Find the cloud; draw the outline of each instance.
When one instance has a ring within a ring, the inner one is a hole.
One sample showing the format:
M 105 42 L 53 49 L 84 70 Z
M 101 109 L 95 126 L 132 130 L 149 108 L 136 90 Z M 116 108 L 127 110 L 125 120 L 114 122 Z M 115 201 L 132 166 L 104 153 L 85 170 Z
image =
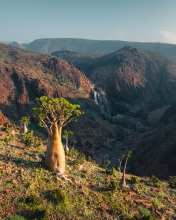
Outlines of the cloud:
M 176 33 L 167 31 L 160 31 L 159 33 L 162 37 L 165 42 L 168 43 L 176 44 Z

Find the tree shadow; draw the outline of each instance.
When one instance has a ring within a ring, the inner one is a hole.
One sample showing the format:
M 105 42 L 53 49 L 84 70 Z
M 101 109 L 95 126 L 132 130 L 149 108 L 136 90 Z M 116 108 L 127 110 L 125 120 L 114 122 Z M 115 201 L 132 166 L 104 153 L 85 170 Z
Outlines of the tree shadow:
M 36 168 L 41 167 L 46 168 L 45 163 L 43 158 L 41 156 L 41 161 L 38 161 L 26 160 L 22 158 L 18 157 L 14 157 L 6 155 L 4 155 L 0 154 L 0 160 L 4 162 L 5 163 L 11 162 L 15 164 L 17 166 L 21 166 L 27 168 Z

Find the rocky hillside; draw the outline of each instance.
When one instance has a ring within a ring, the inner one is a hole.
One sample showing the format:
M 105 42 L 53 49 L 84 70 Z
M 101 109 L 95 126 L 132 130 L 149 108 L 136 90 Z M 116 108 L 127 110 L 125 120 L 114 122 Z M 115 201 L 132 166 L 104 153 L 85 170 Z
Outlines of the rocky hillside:
M 81 104 L 81 108 L 86 113 L 80 118 L 78 123 L 69 125 L 75 134 L 72 138 L 72 144 L 75 140 L 78 146 L 85 152 L 89 153 L 89 155 L 94 155 L 94 158 L 101 163 L 105 153 L 111 149 L 112 141 L 116 139 L 117 128 L 112 127 L 110 123 L 103 120 L 100 114 L 99 109 L 93 100 L 89 98 L 92 90 L 93 86 L 87 77 L 74 66 L 63 60 L 52 57 L 47 55 L 43 55 L 19 49 L 15 49 L 6 45 L 0 44 L 0 88 L 1 92 L 0 103 L 0 109 L 3 115 L 18 124 L 20 117 L 30 114 L 31 109 L 35 104 L 35 98 L 44 95 L 58 97 L 62 96 L 68 99 L 72 102 Z
M 143 175 L 155 175 L 164 178 L 168 178 L 168 175 L 176 175 L 174 166 L 175 150 L 176 142 L 174 130 L 174 123 L 171 119 L 175 117 L 175 113 L 173 109 L 173 104 L 176 97 L 176 64 L 172 61 L 152 52 L 146 52 L 130 47 L 125 47 L 118 51 L 96 58 L 83 56 L 78 53 L 64 52 L 65 57 L 75 60 L 77 68 L 72 64 L 61 59 L 51 56 L 39 54 L 20 49 L 16 49 L 0 44 L 0 88 L 2 92 L 0 99 L 0 109 L 3 115 L 11 120 L 18 122 L 20 117 L 29 114 L 31 109 L 34 105 L 35 98 L 44 95 L 57 97 L 62 96 L 69 99 L 72 102 L 81 104 L 81 108 L 85 111 L 85 115 L 80 117 L 78 123 L 70 124 L 68 128 L 74 131 L 74 135 L 70 139 L 70 144 L 77 143 L 77 148 L 94 158 L 100 164 L 109 159 L 111 162 L 110 166 L 118 166 L 118 159 L 128 150 L 133 150 L 132 164 L 128 167 L 131 172 Z M 168 112 L 172 112 L 167 116 Z
M 166 121 L 171 121 L 170 125 L 163 121 L 166 116 L 165 113 L 171 111 L 174 102 L 176 98 L 176 63 L 157 54 L 152 52 L 146 52 L 130 47 L 125 47 L 120 50 L 101 57 L 92 59 L 88 62 L 78 59 L 74 62 L 72 57 L 72 61 L 91 81 L 94 85 L 92 96 L 99 107 L 104 114 L 104 118 L 118 128 L 118 137 L 121 137 L 120 141 L 116 142 L 112 150 L 112 154 L 108 154 L 112 164 L 117 164 L 117 159 L 125 150 L 132 149 L 134 150 L 131 166 L 131 172 L 144 175 L 150 175 L 154 174 L 163 177 L 175 174 L 175 148 L 176 139 L 174 138 L 175 134 L 175 125 L 173 124 L 175 116 L 175 112 L 173 109 L 170 118 Z
M 24 114 L 27 109 L 29 104 L 34 101 L 35 97 L 38 97 L 42 95 L 53 96 L 61 96 L 73 98 L 84 98 L 88 97 L 91 90 L 92 86 L 89 80 L 77 69 L 72 65 L 69 64 L 65 61 L 48 56 L 43 56 L 32 52 L 28 52 L 24 50 L 14 49 L 11 47 L 3 45 L 0 45 L 0 86 L 2 93 L 0 98 L 1 108 L 7 115 L 16 119 L 23 114 Z M 9 108 L 11 112 L 5 110 Z
M 72 59 L 73 64 L 83 72 L 91 81 L 95 86 L 95 90 L 98 96 L 97 98 L 100 103 L 102 98 L 105 95 L 109 105 L 109 110 L 111 115 L 116 115 L 120 113 L 129 112 L 132 114 L 139 114 L 142 110 L 144 114 L 160 107 L 171 104 L 175 100 L 176 96 L 175 92 L 176 86 L 176 63 L 173 62 L 155 53 L 142 51 L 131 47 L 125 47 L 118 51 L 104 56 L 86 61 L 77 59 L 77 61 Z

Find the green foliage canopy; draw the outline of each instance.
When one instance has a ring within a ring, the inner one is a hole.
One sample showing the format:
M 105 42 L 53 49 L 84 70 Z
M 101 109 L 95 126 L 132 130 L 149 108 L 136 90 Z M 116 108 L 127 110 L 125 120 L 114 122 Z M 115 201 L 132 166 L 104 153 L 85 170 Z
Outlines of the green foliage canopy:
M 38 102 L 39 107 L 37 107 L 33 108 L 33 116 L 39 119 L 39 125 L 47 129 L 47 130 L 50 134 L 50 126 L 56 123 L 59 125 L 57 126 L 63 127 L 65 126 L 72 121 L 78 121 L 75 119 L 79 116 L 84 113 L 84 112 L 80 110 L 80 105 L 76 104 L 72 104 L 69 102 L 64 98 L 49 98 L 45 96 L 43 96 L 39 98 L 36 98 L 37 104 Z
M 63 136 L 61 136 L 65 139 L 70 135 L 74 134 L 73 133 L 73 132 L 68 130 L 64 130 L 63 132 Z
M 29 123 L 30 125 L 30 117 L 29 116 L 25 116 L 21 118 L 20 122 L 21 124 L 25 124 L 27 126 Z

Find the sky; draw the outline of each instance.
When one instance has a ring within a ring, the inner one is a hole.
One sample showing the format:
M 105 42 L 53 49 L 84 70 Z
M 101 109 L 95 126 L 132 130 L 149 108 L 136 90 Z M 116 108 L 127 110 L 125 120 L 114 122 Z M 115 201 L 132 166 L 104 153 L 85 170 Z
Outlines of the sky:
M 176 0 L 0 0 L 0 41 L 16 41 L 20 43 L 28 43 L 41 38 L 78 38 L 100 40 L 119 40 L 141 42 L 159 42 L 176 44 Z

